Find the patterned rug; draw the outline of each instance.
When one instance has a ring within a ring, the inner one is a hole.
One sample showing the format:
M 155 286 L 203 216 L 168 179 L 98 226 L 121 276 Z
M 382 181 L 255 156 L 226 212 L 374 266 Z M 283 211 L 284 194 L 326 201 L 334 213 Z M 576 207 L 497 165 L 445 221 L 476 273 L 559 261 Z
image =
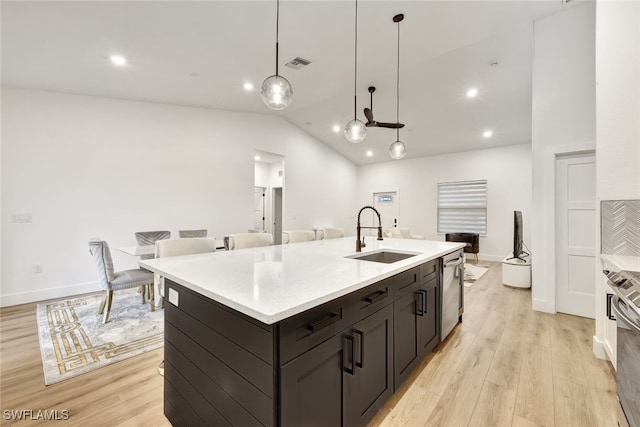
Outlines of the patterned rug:
M 473 264 L 465 263 L 464 283 L 464 287 L 470 287 L 488 271 L 487 267 L 475 265 Z
M 50 385 L 64 380 L 152 350 L 163 346 L 164 311 L 160 309 L 150 313 L 149 303 L 142 305 L 141 296 L 135 289 L 115 292 L 108 323 L 102 324 L 103 316 L 98 314 L 102 294 L 98 294 L 38 304 L 37 309 L 37 319 L 41 352 L 46 386 Z

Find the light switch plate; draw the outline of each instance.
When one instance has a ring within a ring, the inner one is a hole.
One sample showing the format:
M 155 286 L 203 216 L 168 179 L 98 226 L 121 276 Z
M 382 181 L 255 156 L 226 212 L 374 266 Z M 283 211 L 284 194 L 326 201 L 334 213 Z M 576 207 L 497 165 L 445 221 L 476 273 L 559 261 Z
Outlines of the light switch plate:
M 170 303 L 176 306 L 176 308 L 179 304 L 179 293 L 175 290 L 171 288 L 169 288 L 168 298 Z

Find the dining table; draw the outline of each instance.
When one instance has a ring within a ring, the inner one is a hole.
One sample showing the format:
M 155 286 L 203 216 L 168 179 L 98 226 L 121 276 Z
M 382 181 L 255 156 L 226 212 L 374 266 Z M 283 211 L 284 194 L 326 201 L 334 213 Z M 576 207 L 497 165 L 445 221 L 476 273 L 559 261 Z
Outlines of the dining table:
M 131 256 L 155 255 L 155 245 L 139 245 L 135 246 L 130 246 L 120 247 L 116 249 Z M 224 240 L 220 239 L 215 239 L 216 243 L 216 250 L 225 250 Z

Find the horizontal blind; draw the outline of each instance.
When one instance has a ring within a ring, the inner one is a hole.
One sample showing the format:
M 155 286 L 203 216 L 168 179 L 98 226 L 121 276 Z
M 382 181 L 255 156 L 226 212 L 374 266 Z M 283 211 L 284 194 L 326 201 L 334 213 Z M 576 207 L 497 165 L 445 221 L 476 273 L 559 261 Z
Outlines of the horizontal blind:
M 487 228 L 487 180 L 480 181 L 455 182 L 445 183 L 438 183 L 438 232 L 443 233 L 466 232 L 477 233 L 486 236 Z

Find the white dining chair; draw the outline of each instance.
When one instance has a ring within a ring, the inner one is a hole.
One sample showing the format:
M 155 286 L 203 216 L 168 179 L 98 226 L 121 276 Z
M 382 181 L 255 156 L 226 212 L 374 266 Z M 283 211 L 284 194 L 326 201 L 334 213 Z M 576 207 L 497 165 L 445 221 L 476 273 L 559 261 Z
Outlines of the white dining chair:
M 283 242 L 284 244 L 304 242 L 311 241 L 315 240 L 315 232 L 312 230 L 289 230 L 283 232 Z
M 259 247 L 273 245 L 273 237 L 271 233 L 238 233 L 229 235 L 228 243 L 229 241 L 229 250 L 233 250 L 247 248 Z
M 321 228 L 322 235 L 322 239 L 324 240 L 331 239 L 340 238 L 344 237 L 344 229 L 342 228 L 323 228 L 322 230 Z

